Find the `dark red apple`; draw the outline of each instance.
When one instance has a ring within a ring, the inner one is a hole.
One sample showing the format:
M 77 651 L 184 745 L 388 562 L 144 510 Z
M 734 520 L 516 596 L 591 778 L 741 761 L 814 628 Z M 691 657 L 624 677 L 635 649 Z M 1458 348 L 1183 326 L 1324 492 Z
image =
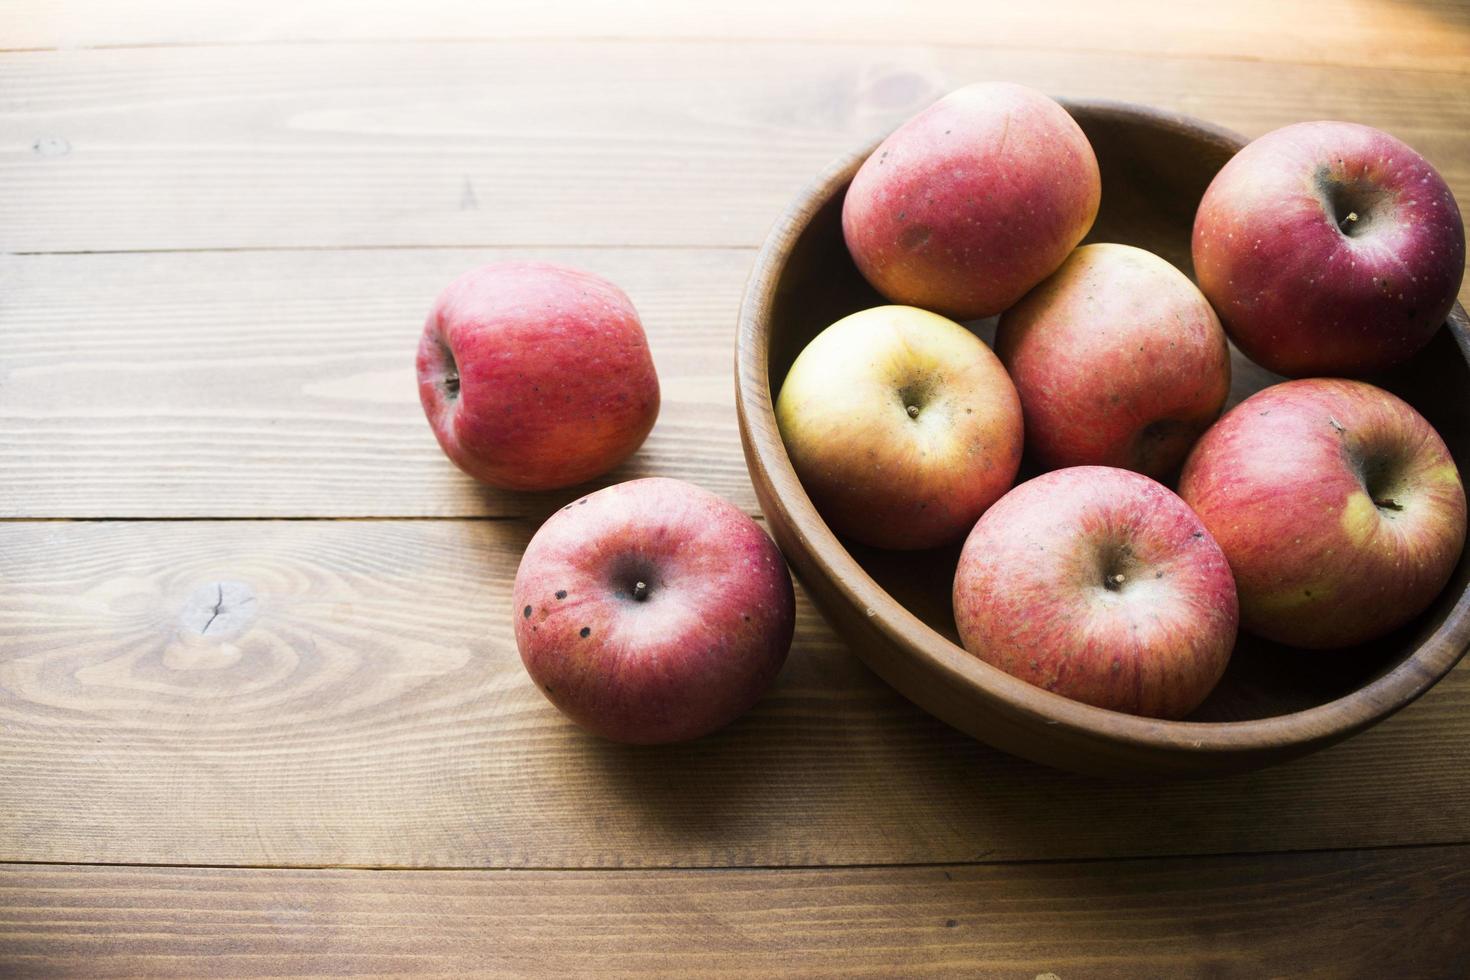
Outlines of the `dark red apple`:
M 1143 475 L 1115 468 L 1089 466 L 1056 470 L 1017 486 L 982 515 L 963 547 L 954 583 L 953 598 L 957 627 L 965 649 L 994 666 L 1042 688 L 1098 707 L 1162 718 L 1183 718 L 1201 703 L 1221 678 L 1234 645 L 1238 619 L 1236 592 L 1225 556 L 1195 514 L 1170 490 Z
M 1252 396 L 1223 417 L 1197 444 L 1181 474 L 1180 492 L 1218 541 L 1232 567 L 1239 590 L 1243 628 L 1274 641 L 1307 648 L 1334 648 L 1360 643 L 1382 635 L 1418 615 L 1443 588 L 1458 561 L 1466 532 L 1466 502 L 1458 470 L 1441 438 L 1418 412 L 1391 393 L 1361 381 L 1309 379 L 1275 385 Z
M 845 239 L 854 261 L 871 284 L 892 302 L 930 309 L 960 320 L 998 314 L 1058 267 L 1091 227 L 1100 203 L 1100 174 L 1094 152 L 1080 127 L 1058 103 L 1033 89 L 1010 83 L 978 83 L 952 92 L 902 125 L 878 147 L 857 172 L 844 199 L 842 221 Z
M 673 479 L 651 477 L 605 488 L 559 510 L 538 530 L 525 551 L 513 586 L 516 642 L 529 675 L 554 705 L 585 729 L 616 741 L 659 744 L 693 738 L 723 727 L 750 708 L 770 686 L 787 656 L 794 629 L 794 592 L 784 557 L 763 530 L 739 508 L 699 487 Z
M 1273 131 L 1249 144 L 1220 171 L 1205 193 L 1195 219 L 1192 255 L 1200 287 L 1214 306 L 1232 340 L 1252 360 L 1284 376 L 1364 376 L 1397 364 L 1421 349 L 1445 321 L 1461 284 L 1466 259 L 1462 218 L 1447 183 L 1419 153 L 1385 132 L 1353 123 L 1324 121 L 1295 124 Z
M 642 325 L 632 303 L 617 286 L 591 273 L 547 263 L 506 261 L 464 273 L 439 295 L 428 317 L 416 357 L 420 396 L 426 416 L 444 452 L 459 468 L 480 481 L 503 489 L 542 490 L 578 484 L 611 469 L 639 448 L 654 424 L 660 405 L 659 383 Z
M 1216 420 L 1228 396 L 1231 377 L 1228 342 L 1213 309 L 1186 276 L 1165 260 L 1142 249 L 1120 244 L 1096 244 L 1080 247 L 1051 276 L 1000 317 L 995 349 L 1015 383 L 1024 409 L 1026 450 L 1045 468 L 1102 464 L 1134 470 L 1158 479 L 1174 475 L 1197 438 Z

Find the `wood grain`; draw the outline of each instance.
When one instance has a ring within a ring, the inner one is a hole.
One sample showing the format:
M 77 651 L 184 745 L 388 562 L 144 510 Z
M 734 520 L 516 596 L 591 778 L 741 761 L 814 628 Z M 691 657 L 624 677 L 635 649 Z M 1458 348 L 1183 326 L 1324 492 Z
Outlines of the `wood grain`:
M 583 266 L 622 284 L 641 312 L 660 376 L 664 405 L 655 431 L 637 454 L 605 479 L 613 481 L 655 474 L 689 479 L 754 510 L 755 502 L 740 450 L 733 405 L 734 308 L 753 253 L 746 250 L 475 249 L 0 257 L 0 517 L 357 516 L 544 515 L 576 491 L 538 495 L 505 493 L 478 486 L 443 457 L 422 415 L 414 380 L 413 357 L 426 312 L 438 291 L 461 271 L 501 257 L 535 257 Z
M 1065 96 L 1126 99 L 1188 112 L 1251 135 L 1300 119 L 1338 117 L 1380 126 L 1407 140 L 1435 162 L 1463 200 L 1470 199 L 1470 107 L 1460 73 L 1367 67 L 1353 69 L 1185 57 L 992 48 L 762 42 L 687 45 L 610 41 L 530 41 L 514 44 L 339 44 L 21 52 L 0 56 L 0 248 L 11 252 L 262 247 L 509 245 L 755 245 L 795 192 L 832 158 L 868 141 L 958 83 L 1005 77 Z
M 1187 860 L 795 871 L 647 872 L 402 872 L 36 867 L 0 867 L 0 972 L 13 976 L 94 975 L 100 965 L 112 977 L 437 976 L 919 976 L 1104 978 L 1169 977 L 1449 977 L 1470 972 L 1470 847 Z
M 528 521 L 191 522 L 0 523 L 0 861 L 544 868 L 873 864 L 1264 851 L 1470 841 L 1470 666 L 1459 667 L 1419 703 L 1365 735 L 1306 760 L 1242 777 L 1156 786 L 1100 781 L 1044 769 L 988 749 L 921 713 L 880 683 L 847 652 L 802 596 L 794 651 L 771 696 L 729 730 L 689 744 L 649 749 L 616 746 L 580 734 L 526 680 L 510 636 L 509 583 L 532 526 Z
M 1229 57 L 1361 66 L 1428 67 L 1453 70 L 1470 68 L 1470 19 L 1463 4 L 1448 0 L 1396 4 L 1382 0 L 1249 0 L 1210 4 L 1181 4 L 1164 0 L 1124 0 L 1103 5 L 1079 0 L 1030 5 L 984 0 L 895 4 L 872 0 L 848 0 L 837 18 L 823 5 L 753 0 L 732 7 L 659 3 L 612 3 L 593 0 L 547 4 L 524 0 L 471 5 L 455 0 L 422 0 L 412 5 L 325 0 L 201 6 L 188 0 L 141 0 L 122 9 L 106 0 L 12 0 L 6 47 L 66 47 L 139 44 L 255 43 L 276 41 L 441 39 L 446 40 L 564 37 L 672 38 L 715 41 L 737 38 L 1027 47 L 1053 50 L 1167 53 L 1192 57 Z

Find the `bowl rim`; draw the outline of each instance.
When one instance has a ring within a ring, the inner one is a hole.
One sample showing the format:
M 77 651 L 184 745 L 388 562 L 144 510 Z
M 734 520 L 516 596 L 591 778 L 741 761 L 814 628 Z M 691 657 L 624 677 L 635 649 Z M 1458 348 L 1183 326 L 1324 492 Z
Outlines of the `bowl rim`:
M 828 574 L 831 586 L 854 608 L 869 610 L 869 622 L 888 643 L 927 660 L 947 684 L 964 688 L 1054 729 L 1146 750 L 1234 754 L 1275 751 L 1341 739 L 1379 722 L 1422 695 L 1455 666 L 1470 645 L 1470 587 L 1461 594 L 1437 630 L 1403 661 L 1374 681 L 1319 706 L 1260 719 L 1211 722 L 1155 719 L 1089 705 L 1029 684 L 974 656 L 935 630 L 882 588 L 857 561 L 821 518 L 795 473 L 776 425 L 769 373 L 770 338 L 761 312 L 772 307 L 786 254 L 815 215 L 850 178 L 881 141 L 874 140 L 863 148 L 842 155 L 807 184 L 774 223 L 754 259 L 740 306 L 735 355 L 736 409 L 751 464 L 770 486 L 783 488 L 769 497 L 784 525 Z M 1187 129 L 1201 138 L 1236 151 L 1248 141 L 1231 130 L 1182 114 L 1122 101 L 1061 98 L 1064 108 L 1166 128 Z M 1457 300 L 1446 322 L 1461 355 L 1470 364 L 1470 318 Z

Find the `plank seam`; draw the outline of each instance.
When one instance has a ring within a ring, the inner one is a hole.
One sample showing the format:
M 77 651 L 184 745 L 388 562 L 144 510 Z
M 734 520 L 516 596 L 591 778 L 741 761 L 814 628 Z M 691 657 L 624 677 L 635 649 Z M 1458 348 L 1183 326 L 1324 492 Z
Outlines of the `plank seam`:
M 1470 847 L 1470 839 L 1404 843 L 1379 844 L 1345 847 L 1328 847 L 1195 853 L 1175 852 L 1161 854 L 924 862 L 798 864 L 591 866 L 563 865 L 452 865 L 440 866 L 309 863 L 283 864 L 29 860 L 0 858 L 0 867 L 77 867 L 158 869 L 413 872 L 505 872 L 610 873 L 725 872 L 778 871 L 803 872 L 907 869 L 1069 865 L 1266 858 L 1300 855 L 1445 850 Z

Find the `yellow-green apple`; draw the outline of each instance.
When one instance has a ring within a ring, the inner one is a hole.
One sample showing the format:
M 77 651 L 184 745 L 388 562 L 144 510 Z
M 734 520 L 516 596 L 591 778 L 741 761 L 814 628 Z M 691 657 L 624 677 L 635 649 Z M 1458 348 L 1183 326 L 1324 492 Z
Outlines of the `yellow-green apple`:
M 1093 244 L 1074 250 L 1061 267 L 1000 317 L 995 348 L 1019 391 L 1025 419 L 1027 451 L 1044 468 L 1102 464 L 1134 470 L 1158 479 L 1176 473 L 1194 442 L 1218 417 L 1230 390 L 1229 346 L 1217 317 L 1200 291 L 1172 264 L 1147 251 L 1122 244 Z
M 907 306 L 883 306 L 857 312 L 825 328 L 798 356 L 783 382 L 775 408 L 778 425 L 794 468 L 817 509 L 835 531 L 863 543 L 892 549 L 918 549 L 938 546 L 962 536 L 985 509 L 1011 486 L 1019 465 L 1023 440 L 1021 405 L 1016 390 L 993 351 L 964 327 L 937 314 Z
M 637 449 L 654 425 L 660 405 L 659 385 L 643 328 L 631 301 L 618 287 L 594 274 L 558 265 L 536 262 L 501 262 L 467 272 L 448 286 L 432 305 L 418 349 L 416 365 L 422 406 L 442 449 L 458 467 L 479 481 L 504 489 L 541 490 L 577 484 L 612 469 Z
M 1466 501 L 1458 471 L 1443 441 L 1423 417 L 1398 397 L 1364 382 L 1336 379 L 1306 379 L 1279 384 L 1256 393 L 1227 414 L 1200 439 L 1185 465 L 1178 489 L 1220 544 L 1231 565 L 1239 590 L 1243 628 L 1271 640 L 1300 647 L 1327 649 L 1365 642 L 1400 626 L 1421 612 L 1444 586 L 1459 559 L 1466 531 Z
M 845 196 L 841 223 L 850 253 L 867 280 L 890 301 L 932 309 L 962 320 L 999 314 L 1058 266 L 1090 229 L 1100 204 L 1101 185 L 1097 159 L 1083 131 L 1061 106 L 1040 92 L 1013 83 L 977 83 L 954 91 L 907 121 L 882 142 L 858 170 Z
M 794 630 L 794 590 L 784 558 L 766 533 L 739 508 L 699 487 L 665 477 L 616 484 L 588 495 L 554 513 L 534 535 L 522 557 L 513 588 L 515 638 L 527 672 L 552 703 L 583 728 L 610 739 L 635 743 L 662 743 L 694 738 L 722 727 L 749 709 L 769 688 L 786 658 Z
M 1201 289 L 1217 310 L 1229 335 L 1247 356 L 1273 371 L 1293 378 L 1313 375 L 1364 376 L 1403 361 L 1422 348 L 1446 319 L 1461 283 L 1465 260 L 1465 231 L 1454 197 L 1444 180 L 1421 155 L 1396 138 L 1370 127 L 1345 122 L 1319 121 L 1292 125 L 1270 132 L 1246 146 L 1217 174 L 1200 203 L 1193 230 L 1193 259 Z
M 1148 477 L 1118 468 L 1087 466 L 1052 471 L 1019 485 L 995 504 L 977 523 L 964 544 L 952 589 L 956 623 L 965 649 L 995 667 L 1052 692 L 1102 708 L 1161 718 L 1183 718 L 1201 703 L 1221 678 L 1234 645 L 1238 622 L 1237 594 L 1225 556 L 1198 518 L 1178 496 Z

